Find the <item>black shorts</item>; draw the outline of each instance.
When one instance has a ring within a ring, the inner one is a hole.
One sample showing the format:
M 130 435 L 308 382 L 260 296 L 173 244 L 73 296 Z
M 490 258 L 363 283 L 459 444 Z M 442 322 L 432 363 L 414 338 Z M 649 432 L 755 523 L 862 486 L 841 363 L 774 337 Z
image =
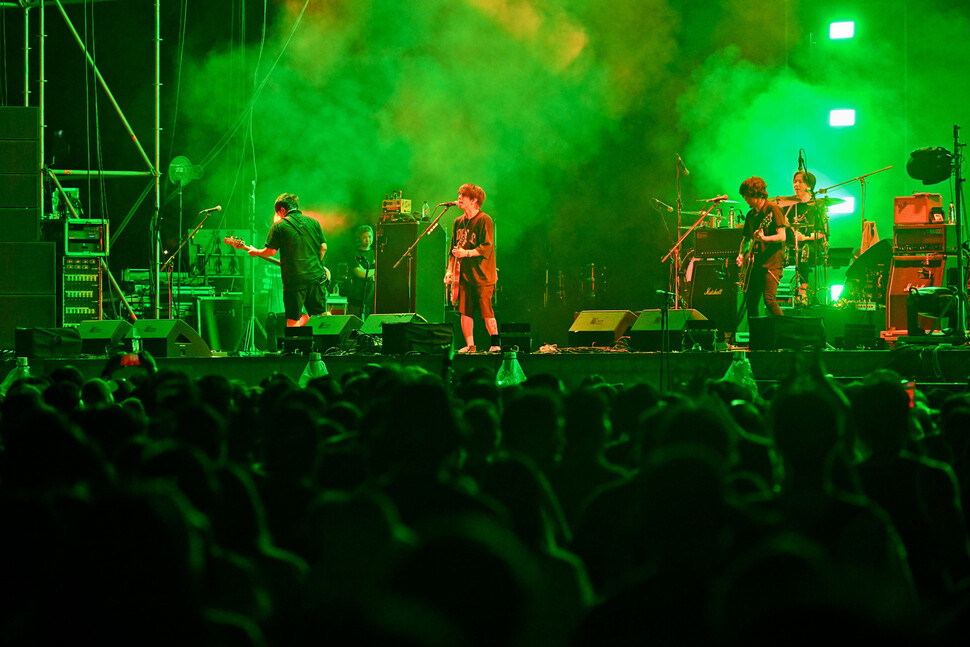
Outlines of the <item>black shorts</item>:
M 313 284 L 302 290 L 292 291 L 284 291 L 283 296 L 284 309 L 286 318 L 292 320 L 297 320 L 301 318 L 305 307 L 307 314 L 313 316 L 327 313 L 327 294 L 324 281 L 322 278 L 319 283 Z
M 474 317 L 478 312 L 483 319 L 490 319 L 495 317 L 492 305 L 492 300 L 494 293 L 494 285 L 490 285 L 482 286 L 461 282 L 459 292 L 458 311 L 465 316 Z

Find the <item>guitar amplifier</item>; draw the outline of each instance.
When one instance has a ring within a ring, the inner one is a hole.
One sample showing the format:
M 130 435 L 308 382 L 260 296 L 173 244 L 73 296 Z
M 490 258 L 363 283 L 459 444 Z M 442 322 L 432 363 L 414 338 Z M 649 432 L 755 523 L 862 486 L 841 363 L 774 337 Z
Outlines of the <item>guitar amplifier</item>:
M 898 225 L 903 224 L 921 224 L 942 223 L 944 219 L 942 207 L 942 199 L 940 194 L 918 193 L 911 196 L 896 197 L 894 201 L 894 223 Z
M 923 224 L 919 225 L 895 225 L 894 230 L 894 255 L 943 254 L 956 254 L 956 244 L 955 225 L 943 224 L 936 224 L 930 225 Z
M 738 254 L 741 244 L 744 229 L 739 228 L 729 229 L 713 229 L 699 228 L 694 231 L 695 241 L 695 254 L 698 258 L 711 257 L 734 257 Z
M 911 288 L 943 287 L 945 264 L 945 257 L 938 255 L 898 256 L 893 258 L 889 278 L 889 283 L 886 295 L 886 331 L 907 331 L 907 301 Z M 933 321 L 920 316 L 919 324 L 922 329 L 931 329 L 934 325 Z

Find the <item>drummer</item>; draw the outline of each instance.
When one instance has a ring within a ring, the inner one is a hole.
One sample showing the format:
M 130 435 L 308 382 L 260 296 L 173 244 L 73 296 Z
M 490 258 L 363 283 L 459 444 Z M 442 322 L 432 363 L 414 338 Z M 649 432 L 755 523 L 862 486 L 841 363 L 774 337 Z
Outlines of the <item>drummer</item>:
M 808 305 L 807 293 L 809 285 L 809 274 L 812 268 L 821 261 L 825 252 L 829 233 L 828 220 L 824 207 L 815 201 L 814 190 L 816 183 L 816 176 L 807 170 L 798 170 L 793 175 L 794 202 L 786 214 L 794 232 L 798 247 L 798 254 L 795 260 L 799 282 L 797 301 L 799 305 Z

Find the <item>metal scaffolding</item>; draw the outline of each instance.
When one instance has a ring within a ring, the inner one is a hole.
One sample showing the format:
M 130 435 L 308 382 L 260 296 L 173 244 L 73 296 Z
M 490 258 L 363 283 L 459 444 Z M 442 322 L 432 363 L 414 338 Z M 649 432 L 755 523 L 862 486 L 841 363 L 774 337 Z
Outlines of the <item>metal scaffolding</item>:
M 93 177 L 106 178 L 129 177 L 149 177 L 145 188 L 133 204 L 121 224 L 115 228 L 107 244 L 109 249 L 150 193 L 154 193 L 154 208 L 152 217 L 153 281 L 153 319 L 159 317 L 160 279 L 158 270 L 160 262 L 160 132 L 161 66 L 160 0 L 154 0 L 154 149 L 152 157 L 146 152 L 84 42 L 78 33 L 63 5 L 96 2 L 107 2 L 120 0 L 19 0 L 15 2 L 0 2 L 0 9 L 19 9 L 23 11 L 24 33 L 24 107 L 31 107 L 30 51 L 31 9 L 37 10 L 38 54 L 38 108 L 40 127 L 40 174 L 49 176 L 67 204 L 73 218 L 79 217 L 65 194 L 57 177 Z M 55 7 L 78 44 L 88 65 L 113 106 L 144 164 L 144 170 L 56 170 L 45 167 L 44 144 L 46 86 L 45 63 L 45 41 L 47 36 L 45 23 L 47 6 Z M 135 315 L 101 256 L 101 267 L 133 320 Z M 41 183 L 41 204 L 43 204 L 43 183 Z

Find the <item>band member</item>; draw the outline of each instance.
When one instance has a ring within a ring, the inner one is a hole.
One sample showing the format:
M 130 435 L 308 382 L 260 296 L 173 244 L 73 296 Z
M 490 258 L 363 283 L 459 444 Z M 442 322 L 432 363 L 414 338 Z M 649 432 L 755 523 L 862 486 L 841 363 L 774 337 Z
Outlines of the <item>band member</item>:
M 746 179 L 738 190 L 750 208 L 746 217 L 740 251 L 735 262 L 749 274 L 745 299 L 749 319 L 758 316 L 759 302 L 762 298 L 769 313 L 775 316 L 784 316 L 775 298 L 782 276 L 787 225 L 781 208 L 769 202 L 765 180 L 755 176 Z
M 374 229 L 367 225 L 362 225 L 356 229 L 356 247 L 350 267 L 349 285 L 346 295 L 348 300 L 347 307 L 347 313 L 363 318 L 371 313 L 373 306 L 375 279 L 375 251 L 373 247 L 374 237 Z
M 797 201 L 785 216 L 792 226 L 798 246 L 798 252 L 795 262 L 799 279 L 799 287 L 797 300 L 800 305 L 808 305 L 807 293 L 810 271 L 819 261 L 825 250 L 829 233 L 828 220 L 823 208 L 814 201 L 815 175 L 806 170 L 796 171 L 793 177 L 793 190 Z
M 327 250 L 327 242 L 321 226 L 316 220 L 304 215 L 299 209 L 297 196 L 284 192 L 276 199 L 274 221 L 263 248 L 249 250 L 249 255 L 270 258 L 279 252 L 283 287 L 283 303 L 288 326 L 304 326 L 311 315 L 327 315 L 327 288 L 330 277 L 329 271 L 322 263 Z
M 496 320 L 492 307 L 492 300 L 497 279 L 493 220 L 481 210 L 486 197 L 484 190 L 475 185 L 466 183 L 459 188 L 457 205 L 464 213 L 454 221 L 451 243 L 451 261 L 445 277 L 445 283 L 451 284 L 457 280 L 458 292 L 457 308 L 461 314 L 461 328 L 466 344 L 458 353 L 474 352 L 476 348 L 474 340 L 474 318 L 477 314 L 483 319 L 487 330 L 491 337 L 490 353 L 501 351 Z

